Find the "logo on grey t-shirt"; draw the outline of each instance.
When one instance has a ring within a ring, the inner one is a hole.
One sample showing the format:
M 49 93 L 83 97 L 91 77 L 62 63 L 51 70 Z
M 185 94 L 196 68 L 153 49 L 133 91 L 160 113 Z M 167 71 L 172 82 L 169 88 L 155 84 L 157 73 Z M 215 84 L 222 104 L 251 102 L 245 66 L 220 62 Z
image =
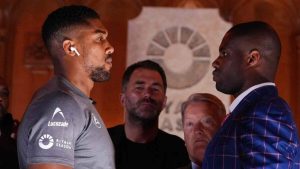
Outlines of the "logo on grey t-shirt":
M 48 126 L 52 126 L 51 127 L 53 126 L 62 127 L 68 127 L 68 123 L 65 118 L 63 113 L 59 107 L 56 107 L 56 108 L 53 114 L 51 119 L 48 123 Z
M 100 128 L 103 126 L 101 124 L 94 114 L 92 112 L 92 119 L 94 120 L 92 120 L 96 127 Z
M 54 144 L 54 140 L 52 136 L 48 134 L 45 134 L 41 136 L 39 140 L 39 144 L 40 148 L 45 149 L 50 149 Z

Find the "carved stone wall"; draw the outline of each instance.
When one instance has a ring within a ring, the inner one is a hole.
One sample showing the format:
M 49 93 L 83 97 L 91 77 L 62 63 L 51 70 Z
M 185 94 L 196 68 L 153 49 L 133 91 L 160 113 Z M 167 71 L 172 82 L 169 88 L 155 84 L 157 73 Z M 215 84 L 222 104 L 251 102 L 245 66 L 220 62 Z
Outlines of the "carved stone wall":
M 1 1 L 0 4 L 0 76 L 7 78 L 5 73 L 6 69 L 6 64 L 5 49 L 7 42 L 7 36 L 8 18 L 9 8 L 7 8 L 5 7 L 9 4 L 7 2 L 3 1 Z
M 128 25 L 127 60 L 127 66 L 141 60 L 149 59 L 161 65 L 165 71 L 167 79 L 167 99 L 166 108 L 161 112 L 159 122 L 159 127 L 163 130 L 176 135 L 183 137 L 180 108 L 182 103 L 187 97 L 193 93 L 202 92 L 212 93 L 222 100 L 224 104 L 227 108 L 230 103 L 230 96 L 219 92 L 215 88 L 215 84 L 212 79 L 212 73 L 213 69 L 211 65 L 218 55 L 218 47 L 221 40 L 226 31 L 231 27 L 230 23 L 224 21 L 218 14 L 218 9 L 198 9 L 191 10 L 187 9 L 158 7 L 144 7 L 140 15 L 129 21 Z

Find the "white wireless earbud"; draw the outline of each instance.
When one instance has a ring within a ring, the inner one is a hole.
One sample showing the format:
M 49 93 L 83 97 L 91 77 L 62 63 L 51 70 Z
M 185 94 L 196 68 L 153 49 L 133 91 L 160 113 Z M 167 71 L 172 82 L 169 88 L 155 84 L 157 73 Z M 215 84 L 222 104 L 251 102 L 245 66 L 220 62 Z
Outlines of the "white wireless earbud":
M 80 54 L 76 48 L 74 47 L 70 47 L 70 51 L 75 52 L 79 57 L 80 55 Z

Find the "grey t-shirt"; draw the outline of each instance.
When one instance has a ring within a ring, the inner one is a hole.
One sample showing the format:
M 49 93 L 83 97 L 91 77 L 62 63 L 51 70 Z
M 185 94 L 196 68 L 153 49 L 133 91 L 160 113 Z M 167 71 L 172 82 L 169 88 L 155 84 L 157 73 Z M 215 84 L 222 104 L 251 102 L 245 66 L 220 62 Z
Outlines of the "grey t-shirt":
M 76 169 L 115 169 L 114 158 L 114 151 L 112 142 L 105 126 L 97 111 L 89 98 L 84 95 L 81 91 L 70 83 L 65 79 L 61 77 L 54 77 L 41 89 L 35 95 L 24 116 L 18 131 L 18 156 L 21 169 L 26 169 L 30 163 L 55 163 L 70 166 Z

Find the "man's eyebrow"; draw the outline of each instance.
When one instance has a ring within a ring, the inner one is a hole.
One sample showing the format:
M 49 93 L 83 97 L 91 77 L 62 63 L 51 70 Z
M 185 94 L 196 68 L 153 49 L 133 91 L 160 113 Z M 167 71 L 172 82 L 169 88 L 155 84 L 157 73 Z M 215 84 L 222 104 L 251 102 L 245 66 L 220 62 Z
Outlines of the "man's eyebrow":
M 163 85 L 161 84 L 162 83 L 157 82 L 153 83 L 153 86 L 158 86 L 163 88 Z
M 137 84 L 145 84 L 145 82 L 140 80 L 138 80 L 134 83 Z
M 97 29 L 96 28 L 95 33 L 105 34 L 106 36 L 108 33 L 106 30 Z

